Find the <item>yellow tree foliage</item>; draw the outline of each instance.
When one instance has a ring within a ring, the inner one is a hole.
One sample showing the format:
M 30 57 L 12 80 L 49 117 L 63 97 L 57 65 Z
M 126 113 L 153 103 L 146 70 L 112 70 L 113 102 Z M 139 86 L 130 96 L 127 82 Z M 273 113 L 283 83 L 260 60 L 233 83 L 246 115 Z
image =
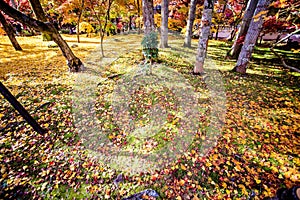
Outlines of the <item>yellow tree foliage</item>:
M 86 22 L 81 22 L 79 26 L 79 31 L 81 32 L 90 33 L 95 32 L 95 31 L 91 24 Z

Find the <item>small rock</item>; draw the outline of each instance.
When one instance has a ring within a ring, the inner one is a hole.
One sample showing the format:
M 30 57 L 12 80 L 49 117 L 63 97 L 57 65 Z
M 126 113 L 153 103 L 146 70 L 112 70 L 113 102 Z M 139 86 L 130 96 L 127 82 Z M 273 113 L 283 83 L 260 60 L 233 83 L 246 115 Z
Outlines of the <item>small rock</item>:
M 59 46 L 55 43 L 50 43 L 49 45 L 48 43 L 48 48 L 57 48 Z
M 143 200 L 143 195 L 146 195 L 151 197 L 158 198 L 159 196 L 159 195 L 156 191 L 151 189 L 146 189 L 148 190 L 145 190 L 141 192 L 134 194 L 126 198 L 121 199 L 124 200 Z
M 119 174 L 116 179 L 114 179 L 113 183 L 114 183 L 117 188 L 118 188 L 119 183 L 122 182 L 123 182 L 123 175 L 121 174 Z
M 75 48 L 79 46 L 77 44 L 73 44 L 71 47 L 71 48 Z

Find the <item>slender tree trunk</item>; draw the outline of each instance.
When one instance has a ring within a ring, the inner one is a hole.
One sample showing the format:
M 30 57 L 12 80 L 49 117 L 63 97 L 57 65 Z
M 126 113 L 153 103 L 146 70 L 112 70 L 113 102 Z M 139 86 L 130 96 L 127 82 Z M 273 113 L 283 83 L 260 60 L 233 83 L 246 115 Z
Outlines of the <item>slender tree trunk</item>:
M 141 28 L 140 17 L 140 0 L 137 0 L 137 6 L 138 14 L 137 12 L 138 18 L 138 34 L 142 33 L 141 32 Z
M 161 40 L 160 47 L 163 48 L 167 48 L 168 46 L 168 16 L 169 12 L 168 9 L 169 5 L 169 1 L 167 0 L 162 0 L 162 4 L 161 17 Z
M 8 36 L 12 44 L 15 49 L 15 50 L 19 51 L 17 50 L 21 51 L 22 49 L 15 37 L 14 31 L 12 26 L 7 22 L 5 18 L 2 14 L 0 10 L 0 22 L 3 26 L 4 30 Z
M 101 17 L 102 16 L 98 15 L 94 7 L 91 7 L 93 13 L 97 20 L 100 27 L 100 44 L 102 57 L 105 57 L 104 52 L 103 42 L 104 40 L 105 32 L 108 22 L 109 19 L 110 21 L 110 12 L 112 4 L 114 0 L 109 0 L 108 3 L 108 7 L 105 14 L 105 21 L 102 27 Z
M 153 2 L 153 0 L 143 0 L 142 2 L 143 12 L 144 30 L 144 34 L 147 35 L 151 32 L 155 30 L 154 19 Z
M 203 68 L 206 55 L 207 52 L 208 40 L 210 34 L 210 30 L 212 19 L 214 3 L 214 0 L 205 0 L 204 3 L 204 9 L 202 14 L 201 23 L 201 31 L 198 44 L 198 48 L 196 58 L 196 62 L 194 66 L 194 74 L 200 74 L 204 72 L 204 70 Z
M 52 34 L 55 43 L 56 42 L 57 43 L 61 50 L 65 58 L 67 59 L 70 70 L 71 71 L 77 72 L 83 65 L 80 59 L 75 56 L 70 48 L 67 43 L 66 43 L 58 32 L 56 28 L 50 23 L 45 23 L 38 20 L 33 19 L 11 7 L 6 3 L 2 0 L 0 0 L 0 10 L 14 19 L 38 31 L 47 33 Z
M 220 25 L 218 23 L 216 31 L 215 40 L 218 40 L 218 35 L 220 27 Z M 212 36 L 213 36 L 213 35 L 212 34 Z
M 225 18 L 225 15 L 224 17 L 226 9 L 228 1 L 229 0 L 226 0 L 224 3 L 224 5 L 222 11 L 222 18 Z M 220 23 L 218 23 L 215 37 L 215 40 L 218 40 L 218 35 L 220 28 Z
M 80 43 L 80 23 L 83 10 L 84 6 L 84 0 L 82 0 L 81 3 L 81 4 L 78 17 L 77 22 L 77 42 Z
M 105 34 L 107 25 L 108 23 L 109 18 L 110 20 L 110 12 L 111 6 L 113 2 L 113 0 L 109 0 L 108 2 L 108 6 L 105 17 L 105 22 L 103 27 L 102 34 L 100 38 L 101 46 L 101 52 L 103 57 L 105 57 L 104 53 L 104 49 L 103 44 Z M 101 24 L 101 19 L 100 22 Z
M 241 52 L 239 55 L 236 66 L 233 70 L 240 73 L 245 74 L 248 65 L 251 57 L 252 56 L 252 52 L 256 43 L 258 37 L 262 27 L 264 19 L 263 20 L 264 15 L 261 15 L 262 11 L 263 11 L 267 10 L 271 0 L 259 0 L 259 1 L 255 10 L 254 15 L 256 17 L 253 17 L 250 23 L 250 25 L 247 33 L 245 39 Z
M 34 15 L 35 13 L 37 19 L 43 22 L 47 22 L 48 21 L 45 14 L 43 9 L 41 5 L 39 0 L 29 0 L 29 1 L 34 12 Z M 52 39 L 52 35 L 48 33 L 42 33 L 43 42 L 44 41 L 51 41 Z
M 188 17 L 186 32 L 185 34 L 184 47 L 189 47 L 190 49 L 191 45 L 191 40 L 193 28 L 194 20 L 195 20 L 196 4 L 197 0 L 191 0 L 190 5 L 190 7 Z
M 238 58 L 239 55 L 243 45 L 242 40 L 243 42 L 242 38 L 246 35 L 249 28 L 250 23 L 254 13 L 256 7 L 258 2 L 258 0 L 249 0 L 247 6 L 246 10 L 244 14 L 242 22 L 237 34 L 236 39 L 232 47 L 232 50 L 230 54 L 233 58 Z

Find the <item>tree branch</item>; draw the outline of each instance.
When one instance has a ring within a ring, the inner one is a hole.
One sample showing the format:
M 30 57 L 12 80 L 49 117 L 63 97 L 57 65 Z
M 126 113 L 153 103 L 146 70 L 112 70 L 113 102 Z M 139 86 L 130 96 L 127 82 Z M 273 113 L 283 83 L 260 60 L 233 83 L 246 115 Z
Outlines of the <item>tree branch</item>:
M 281 62 L 284 67 L 300 73 L 300 69 L 294 67 L 286 64 L 285 59 L 278 53 L 274 50 L 274 47 L 281 42 L 287 39 L 293 35 L 299 32 L 300 32 L 300 29 L 298 29 L 293 32 L 289 34 L 277 42 L 273 44 L 270 48 L 271 52 L 280 59 Z
M 283 66 L 292 70 L 300 73 L 300 69 L 298 69 L 292 66 L 287 65 L 283 57 L 273 49 L 273 47 L 270 48 L 271 52 L 272 52 L 279 58 Z
M 0 0 L 0 10 L 4 12 L 4 13 L 20 22 L 29 26 L 41 32 L 52 33 L 54 32 L 53 28 L 55 27 L 50 26 L 50 23 L 44 23 L 38 20 L 32 18 L 28 16 L 13 8 L 6 3 L 5 4 L 4 0 Z
M 300 32 L 300 29 L 298 29 L 293 32 L 289 34 L 283 38 L 281 39 L 277 42 L 273 44 L 273 48 L 274 47 L 278 44 L 287 39 L 293 35 L 299 32 Z

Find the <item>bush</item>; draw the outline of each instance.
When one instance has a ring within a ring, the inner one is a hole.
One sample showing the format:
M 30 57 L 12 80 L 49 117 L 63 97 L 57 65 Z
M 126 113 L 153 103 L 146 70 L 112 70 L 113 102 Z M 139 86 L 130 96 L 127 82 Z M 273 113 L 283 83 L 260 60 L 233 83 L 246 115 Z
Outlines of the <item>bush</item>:
M 141 43 L 143 47 L 143 54 L 146 59 L 150 59 L 151 60 L 158 57 L 158 38 L 157 33 L 153 32 L 150 33 L 144 37 Z

